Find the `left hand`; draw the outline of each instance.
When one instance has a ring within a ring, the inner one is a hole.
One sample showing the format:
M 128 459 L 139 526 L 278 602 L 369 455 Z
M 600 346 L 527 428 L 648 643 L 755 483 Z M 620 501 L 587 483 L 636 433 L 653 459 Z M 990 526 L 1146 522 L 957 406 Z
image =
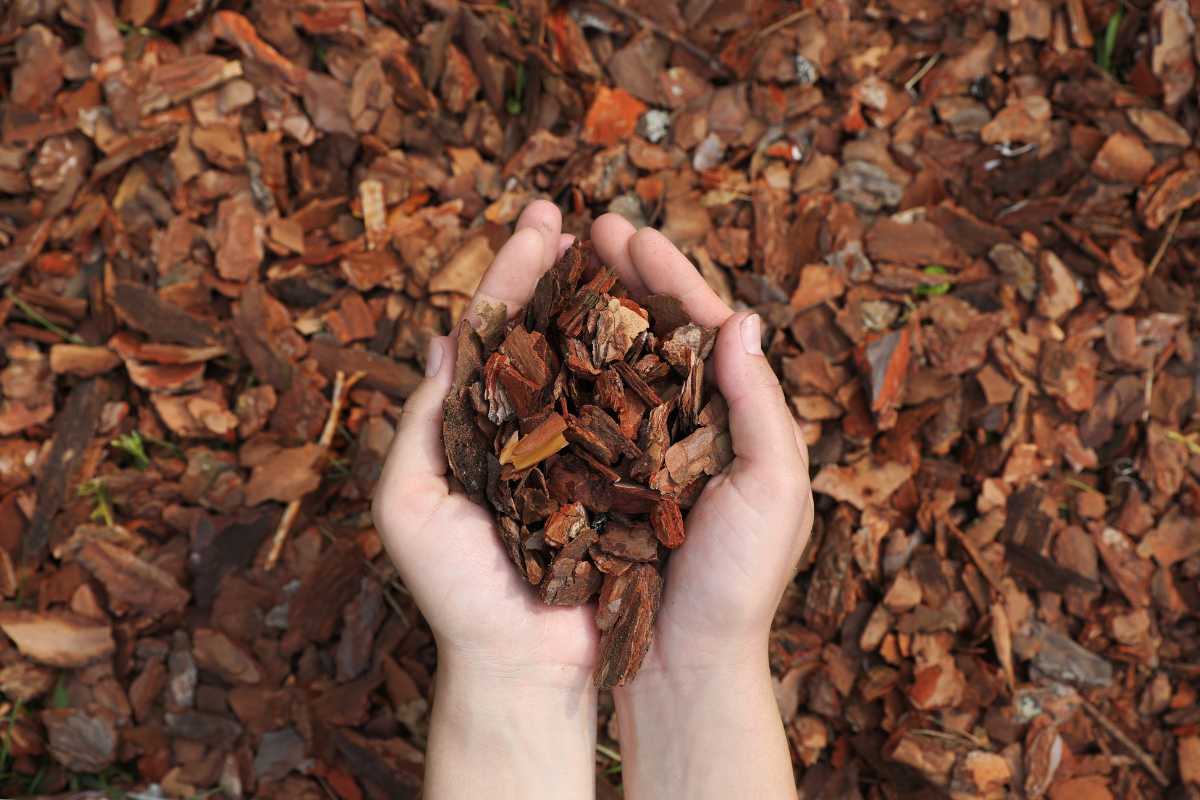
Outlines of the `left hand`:
M 426 761 L 424 796 L 433 800 L 452 798 L 581 798 L 593 796 L 597 693 L 590 679 L 599 644 L 592 606 L 561 608 L 544 606 L 510 562 L 499 537 L 491 510 L 450 489 L 442 432 L 442 407 L 453 380 L 457 336 L 452 335 L 431 341 L 426 378 L 408 399 L 373 500 L 373 518 L 391 559 L 432 629 L 438 648 L 438 666 Z M 511 317 L 529 300 L 539 279 L 572 241 L 561 234 L 561 214 L 553 204 L 539 200 L 528 207 L 482 279 L 465 318 L 471 322 L 480 303 L 505 303 Z
M 453 380 L 457 334 L 431 341 L 426 378 L 406 401 L 401 421 L 374 496 L 373 515 L 386 549 L 429 624 L 437 642 L 440 662 L 466 665 L 529 682 L 557 686 L 587 684 L 596 657 L 598 638 L 590 607 L 559 608 L 544 605 L 512 566 L 496 531 L 493 512 L 450 490 L 442 433 L 442 407 Z M 561 215 L 556 205 L 536 200 L 520 216 L 513 236 L 500 250 L 481 281 L 465 317 L 471 322 L 480 303 L 505 303 L 511 319 L 532 296 L 537 281 L 573 240 L 561 234 Z

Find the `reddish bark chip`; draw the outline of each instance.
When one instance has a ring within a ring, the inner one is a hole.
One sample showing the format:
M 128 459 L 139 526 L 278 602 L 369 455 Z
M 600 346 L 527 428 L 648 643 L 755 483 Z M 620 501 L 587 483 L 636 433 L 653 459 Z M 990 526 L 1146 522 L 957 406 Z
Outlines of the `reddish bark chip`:
M 265 227 L 261 214 L 254 208 L 253 203 L 246 194 L 222 202 L 219 208 L 217 231 L 217 270 L 221 277 L 235 281 L 244 282 L 254 277 L 264 257 L 263 243 Z
M 1118 132 L 1111 135 L 1097 154 L 1092 164 L 1092 171 L 1100 178 L 1111 181 L 1134 183 L 1139 183 L 1155 166 L 1154 157 L 1139 137 L 1126 133 Z
M 9 610 L 0 612 L 0 629 L 14 642 L 21 653 L 32 660 L 52 667 L 73 668 L 84 666 L 112 653 L 115 647 L 110 625 L 59 612 L 37 612 Z
M 619 88 L 612 89 L 601 85 L 585 118 L 582 135 L 585 141 L 592 145 L 612 146 L 632 136 L 639 119 L 646 109 L 646 105 L 623 89 Z
M 1200 785 L 1200 736 L 1189 736 L 1180 738 L 1178 752 L 1180 775 L 1183 782 Z
M 685 537 L 684 523 L 678 502 L 673 498 L 665 497 L 654 505 L 651 515 L 651 520 L 656 536 L 662 545 L 673 550 L 683 544 Z
M 635 676 L 652 642 L 653 636 L 653 624 L 661 602 L 662 579 L 652 565 L 638 563 L 622 574 L 606 576 L 597 609 L 597 624 L 601 631 L 600 655 L 594 674 L 594 682 L 600 689 L 623 685 Z

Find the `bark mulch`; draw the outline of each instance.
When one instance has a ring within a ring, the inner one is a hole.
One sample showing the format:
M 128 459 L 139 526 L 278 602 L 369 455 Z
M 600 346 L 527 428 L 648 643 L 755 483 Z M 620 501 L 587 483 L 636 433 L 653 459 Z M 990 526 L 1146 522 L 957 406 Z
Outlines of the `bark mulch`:
M 804 798 L 1200 797 L 1200 210 L 1195 4 L 1182 0 L 939 0 L 467 2 L 456 0 L 8 0 L 0 15 L 0 796 L 342 798 L 418 796 L 435 661 L 431 638 L 371 529 L 368 501 L 405 397 L 419 380 L 427 338 L 450 330 L 521 208 L 537 196 L 557 201 L 575 235 L 606 209 L 665 231 L 726 301 L 764 316 L 770 354 L 810 447 L 818 514 L 812 543 L 776 617 L 770 660 Z M 601 797 L 618 794 L 617 731 L 606 703 L 596 764 Z M 596 436 L 596 420 L 574 420 L 576 440 Z

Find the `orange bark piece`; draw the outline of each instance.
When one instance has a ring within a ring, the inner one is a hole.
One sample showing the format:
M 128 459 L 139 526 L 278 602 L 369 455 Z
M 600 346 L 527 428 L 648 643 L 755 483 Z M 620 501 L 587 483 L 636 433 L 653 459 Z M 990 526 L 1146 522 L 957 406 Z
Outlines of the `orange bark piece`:
M 1110 136 L 1096 156 L 1091 167 L 1094 174 L 1105 180 L 1139 184 L 1155 166 L 1155 158 L 1139 137 L 1123 132 L 1116 132 Z
M 361 800 L 363 795 L 352 775 L 342 770 L 334 768 L 327 768 L 323 774 L 326 781 L 341 800 Z
M 674 549 L 680 546 L 684 542 L 686 534 L 680 507 L 677 501 L 672 498 L 665 497 L 651 509 L 651 522 L 658 540 L 667 548 Z
M 585 118 L 583 132 L 584 141 L 594 145 L 612 146 L 633 135 L 638 120 L 646 108 L 645 104 L 621 88 L 611 89 L 601 86 Z
M 41 272 L 48 275 L 63 276 L 74 276 L 78 271 L 78 260 L 73 254 L 61 252 L 51 252 L 40 255 L 36 262 L 36 268 Z
M 303 89 L 308 70 L 291 62 L 260 37 L 253 23 L 244 16 L 233 11 L 223 10 L 213 15 L 212 30 L 216 37 L 229 42 L 239 48 L 245 58 L 255 60 L 265 65 L 292 89 L 298 91 Z
M 897 332 L 874 341 L 865 348 L 865 360 L 871 375 L 871 409 L 877 413 L 882 413 L 897 406 L 908 370 L 911 353 L 910 340 L 912 331 L 908 326 Z
M 19 610 L 0 610 L 0 630 L 13 641 L 22 655 L 38 663 L 61 668 L 75 668 L 86 665 L 112 653 L 115 648 L 110 625 L 60 612 L 35 612 Z
M 1184 782 L 1200 785 L 1200 736 L 1189 736 L 1180 739 L 1178 748 L 1178 752 L 1181 778 Z
M 552 414 L 516 444 L 508 454 L 515 469 L 523 470 L 536 464 L 567 446 L 567 441 L 564 435 L 566 423 L 561 415 Z
M 1049 789 L 1050 800 L 1111 800 L 1114 796 L 1110 790 L 1105 777 L 1098 775 L 1073 778 L 1055 783 Z
M 120 357 L 107 348 L 70 344 L 54 344 L 50 352 L 50 367 L 55 374 L 70 374 L 88 378 L 109 371 L 121 363 Z

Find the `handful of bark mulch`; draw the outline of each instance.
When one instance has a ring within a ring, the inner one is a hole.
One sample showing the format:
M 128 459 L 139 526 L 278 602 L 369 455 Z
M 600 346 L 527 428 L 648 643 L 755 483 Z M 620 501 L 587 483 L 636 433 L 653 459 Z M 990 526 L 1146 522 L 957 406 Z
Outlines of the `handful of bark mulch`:
M 498 532 L 514 565 L 548 605 L 573 606 L 585 603 L 600 593 L 596 621 L 602 633 L 601 652 L 593 679 L 601 689 L 624 684 L 635 675 L 649 647 L 662 589 L 661 571 L 670 550 L 679 547 L 685 539 L 682 511 L 695 501 L 707 480 L 733 459 L 724 400 L 704 386 L 704 364 L 716 338 L 716 329 L 691 324 L 677 299 L 656 294 L 641 305 L 627 297 L 613 270 L 602 265 L 589 243 L 575 243 L 541 279 L 525 312 L 509 322 L 504 306 L 483 306 L 478 329 L 464 324 L 459 340 L 454 384 L 444 406 L 444 439 L 449 465 L 469 496 L 495 510 Z

